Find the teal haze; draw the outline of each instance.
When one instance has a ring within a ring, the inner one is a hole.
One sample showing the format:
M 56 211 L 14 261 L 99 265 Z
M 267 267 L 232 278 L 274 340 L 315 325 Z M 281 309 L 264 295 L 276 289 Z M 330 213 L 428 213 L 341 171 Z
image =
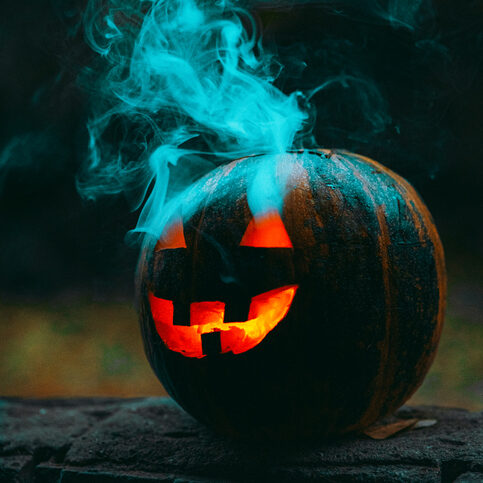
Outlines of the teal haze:
M 178 0 L 154 0 L 138 2 L 127 0 L 111 0 L 104 2 L 90 0 L 85 17 L 85 31 L 88 42 L 99 57 L 99 62 L 92 69 L 94 100 L 88 126 L 89 158 L 78 178 L 78 189 L 84 197 L 93 199 L 100 195 L 123 193 L 129 198 L 134 208 L 142 207 L 137 226 L 131 233 L 159 237 L 170 215 L 165 209 L 167 202 L 189 188 L 193 181 L 217 165 L 240 157 L 259 154 L 275 155 L 304 147 L 314 147 L 313 125 L 316 114 L 309 101 L 321 91 L 340 85 L 352 94 L 354 110 L 361 110 L 371 132 L 382 132 L 392 122 L 384 97 L 371 79 L 357 72 L 346 72 L 342 64 L 339 73 L 319 77 L 317 84 L 303 94 L 296 87 L 287 94 L 275 84 L 286 72 L 273 53 L 265 50 L 254 19 L 249 12 L 234 1 Z M 427 16 L 431 2 L 420 0 L 407 7 L 402 2 L 371 2 L 371 8 L 363 9 L 354 1 L 331 2 L 341 16 L 366 17 L 403 29 L 413 30 L 420 16 Z M 273 209 L 281 211 L 286 175 L 274 172 L 275 163 L 266 162 L 248 187 L 248 203 L 253 214 Z M 273 2 L 257 2 L 257 7 L 274 6 Z M 299 69 L 304 69 L 304 61 L 298 60 Z

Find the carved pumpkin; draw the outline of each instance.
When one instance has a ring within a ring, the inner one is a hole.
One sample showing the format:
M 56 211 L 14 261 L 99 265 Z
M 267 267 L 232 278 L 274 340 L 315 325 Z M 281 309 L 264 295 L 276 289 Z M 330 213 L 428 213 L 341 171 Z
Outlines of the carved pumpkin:
M 445 301 L 445 271 L 442 247 L 429 212 L 412 187 L 396 174 L 370 159 L 344 152 L 308 151 L 275 157 L 253 156 L 216 169 L 169 205 L 161 238 L 145 245 L 138 269 L 138 303 L 145 350 L 152 367 L 171 396 L 194 417 L 227 435 L 284 437 L 333 435 L 362 429 L 403 404 L 420 385 L 434 357 L 441 330 Z M 253 180 L 269 163 L 276 174 L 282 172 L 279 207 L 270 197 L 270 179 L 259 184 L 254 195 Z

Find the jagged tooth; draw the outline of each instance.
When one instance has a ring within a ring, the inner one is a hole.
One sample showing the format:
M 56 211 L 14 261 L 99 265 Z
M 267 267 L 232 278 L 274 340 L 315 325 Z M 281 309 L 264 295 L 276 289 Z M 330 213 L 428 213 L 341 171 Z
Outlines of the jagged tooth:
M 190 326 L 190 304 L 188 303 L 178 302 L 174 301 L 173 306 L 174 306 L 173 319 L 173 325 L 184 326 Z
M 210 333 L 201 334 L 202 351 L 204 355 L 211 355 L 220 354 L 222 349 L 221 348 L 221 332 L 212 332 Z

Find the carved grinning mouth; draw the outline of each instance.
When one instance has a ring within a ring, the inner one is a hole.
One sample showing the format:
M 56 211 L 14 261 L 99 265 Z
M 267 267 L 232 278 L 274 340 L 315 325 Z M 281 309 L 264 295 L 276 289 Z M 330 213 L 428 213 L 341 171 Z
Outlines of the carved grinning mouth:
M 235 322 L 224 322 L 225 310 L 225 303 L 217 301 L 203 302 L 194 302 L 190 304 L 190 326 L 173 325 L 174 306 L 173 301 L 156 297 L 153 293 L 149 291 L 149 298 L 153 319 L 159 336 L 170 350 L 178 352 L 188 357 L 201 358 L 214 353 L 226 353 L 230 352 L 237 354 L 244 352 L 258 345 L 266 336 L 286 315 L 292 304 L 298 285 L 287 285 L 255 296 L 251 300 L 247 321 Z

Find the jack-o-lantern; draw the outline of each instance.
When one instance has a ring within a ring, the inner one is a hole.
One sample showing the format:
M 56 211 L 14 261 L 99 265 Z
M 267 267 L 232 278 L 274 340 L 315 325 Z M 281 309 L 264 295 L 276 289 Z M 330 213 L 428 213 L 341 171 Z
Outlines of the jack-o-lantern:
M 252 156 L 214 170 L 167 206 L 161 237 L 145 245 L 138 269 L 138 302 L 145 349 L 152 367 L 172 397 L 193 416 L 221 432 L 231 435 L 285 437 L 339 434 L 362 429 L 403 404 L 420 385 L 433 359 L 442 326 L 445 301 L 445 273 L 442 246 L 429 212 L 412 187 L 398 175 L 370 159 L 344 152 L 308 151 L 276 156 Z

